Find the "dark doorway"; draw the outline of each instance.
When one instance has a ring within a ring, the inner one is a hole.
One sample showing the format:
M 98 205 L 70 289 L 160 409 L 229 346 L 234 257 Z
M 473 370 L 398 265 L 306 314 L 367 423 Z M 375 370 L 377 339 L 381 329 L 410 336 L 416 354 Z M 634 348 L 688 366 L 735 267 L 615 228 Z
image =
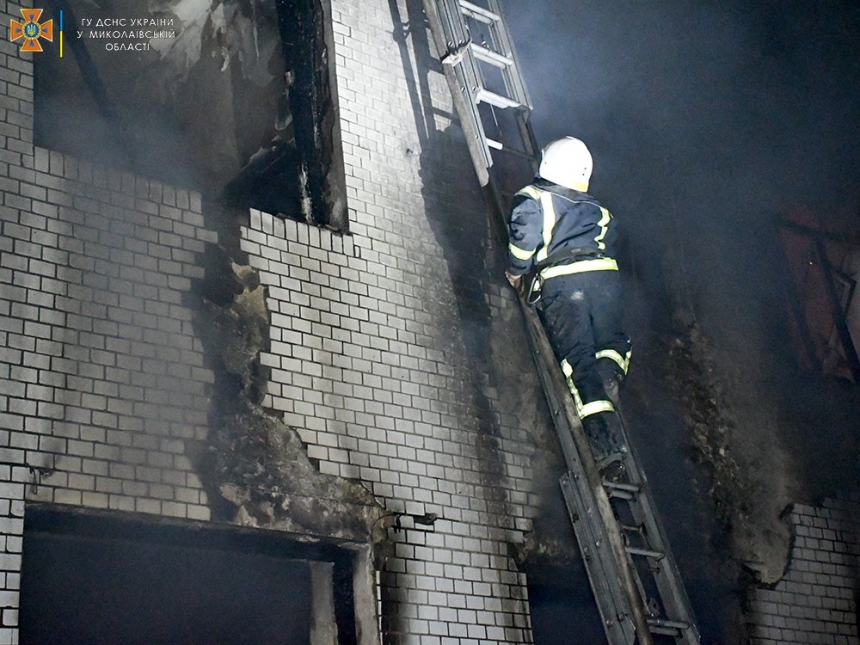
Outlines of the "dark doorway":
M 20 642 L 24 645 L 247 645 L 263 643 L 274 645 L 308 644 L 314 620 L 335 622 L 335 616 L 315 616 L 321 607 L 313 601 L 314 562 L 330 562 L 336 581 L 351 569 L 351 562 L 335 549 L 324 545 L 296 545 L 283 538 L 240 529 L 163 524 L 157 521 L 124 520 L 113 517 L 28 509 L 25 525 L 21 589 Z M 352 599 L 335 594 L 335 605 L 327 613 L 339 615 L 339 643 L 354 642 L 354 625 L 345 625 L 342 616 L 351 614 Z
M 299 644 L 308 642 L 310 605 L 308 563 L 171 545 L 112 541 L 37 534 L 27 536 L 22 595 L 22 643 L 33 645 L 57 645 L 82 643 L 128 645 L 236 643 L 268 643 Z
M 570 645 L 605 642 L 605 635 L 582 561 L 577 559 L 562 566 L 546 564 L 527 566 L 529 601 L 534 642 L 540 645 Z

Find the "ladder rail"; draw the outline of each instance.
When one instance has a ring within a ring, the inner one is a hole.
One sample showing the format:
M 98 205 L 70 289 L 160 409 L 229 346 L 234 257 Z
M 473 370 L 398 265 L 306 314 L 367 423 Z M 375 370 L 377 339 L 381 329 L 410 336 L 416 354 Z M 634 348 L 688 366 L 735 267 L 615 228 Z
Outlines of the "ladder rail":
M 494 162 L 484 125 L 478 107 L 480 103 L 513 112 L 522 150 L 501 141 L 502 149 L 516 150 L 529 160 L 532 172 L 537 170 L 537 144 L 529 122 L 531 104 L 523 81 L 518 72 L 518 62 L 497 0 L 490 0 L 491 11 L 465 0 L 424 0 L 424 8 L 437 51 L 443 64 L 443 70 L 454 100 L 481 185 L 486 187 L 489 182 L 488 173 Z M 464 12 L 490 27 L 490 48 L 474 42 L 471 34 L 462 17 Z M 485 89 L 480 64 L 481 60 L 501 71 L 505 94 Z
M 517 100 L 525 109 L 530 111 L 533 107 L 526 87 L 523 78 L 518 72 L 521 68 L 513 43 L 505 22 L 501 17 L 502 13 L 499 0 L 487 0 L 491 10 L 500 17 L 496 23 L 493 32 L 494 44 L 497 50 L 513 60 L 514 64 L 507 69 L 505 73 L 506 84 L 513 98 Z
M 558 435 L 565 462 L 573 475 L 568 479 L 576 484 L 566 490 L 563 482 L 562 489 L 564 493 L 574 488 L 578 491 L 579 505 L 580 521 L 573 520 L 574 530 L 581 524 L 588 524 L 590 532 L 584 533 L 584 553 L 590 553 L 593 546 L 599 547 L 596 552 L 599 558 L 584 558 L 607 637 L 613 645 L 628 644 L 622 627 L 620 637 L 619 641 L 614 624 L 626 620 L 631 622 L 639 639 L 639 645 L 652 645 L 646 613 L 633 571 L 630 567 L 620 530 L 614 519 L 614 513 L 591 453 L 588 442 L 570 396 L 564 395 L 567 391 L 543 326 L 534 310 L 520 297 L 520 308 L 524 316 L 530 347 Z M 594 580 L 594 575 L 610 586 L 609 594 L 599 593 L 604 586 Z M 581 459 L 583 454 L 590 458 Z
M 468 86 L 458 66 L 448 65 L 443 63 L 442 67 L 448 83 L 455 109 L 459 115 L 467 145 L 481 187 L 490 185 L 490 172 L 493 162 L 488 146 L 485 144 L 486 136 L 472 96 L 466 93 Z M 448 39 L 448 35 L 452 30 L 451 26 L 446 30 L 438 9 L 440 5 L 444 10 L 450 4 L 450 0 L 422 0 L 425 12 L 437 52 L 442 58 L 449 50 L 449 40 L 456 46 L 455 41 Z M 446 11 L 445 15 L 448 20 L 450 15 Z
M 652 552 L 661 553 L 660 572 L 653 576 L 660 593 L 660 599 L 663 604 L 663 613 L 678 618 L 671 623 L 682 623 L 686 625 L 681 642 L 687 645 L 694 645 L 700 643 L 700 635 L 691 612 L 689 598 L 682 584 L 677 563 L 670 548 L 665 529 L 660 521 L 646 475 L 637 456 L 637 452 L 630 439 L 622 413 L 619 408 L 618 419 L 623 442 L 627 449 L 626 465 L 629 469 L 630 484 L 639 487 L 634 499 L 629 502 L 634 519 L 644 527 Z
M 563 476 L 561 484 L 608 639 L 611 645 L 627 644 L 623 625 L 614 625 L 628 612 L 640 645 L 650 645 L 652 634 L 672 635 L 679 645 L 699 645 L 700 638 L 676 564 L 654 506 L 649 486 L 627 435 L 620 412 L 616 415 L 621 423 L 621 440 L 625 450 L 624 463 L 630 482 L 615 484 L 603 482 L 591 457 L 591 449 L 557 366 L 543 326 L 533 308 L 519 298 L 526 324 L 531 350 L 557 432 L 565 461 L 570 472 Z M 627 493 L 621 500 L 628 504 L 634 519 L 645 527 L 649 548 L 631 547 L 627 545 L 608 496 L 611 490 Z M 646 590 L 633 561 L 633 556 L 660 559 L 659 571 L 651 577 L 658 590 L 664 616 L 651 616 L 645 606 Z M 613 588 L 607 594 L 605 585 L 594 581 L 593 576 L 608 576 L 619 581 L 617 590 L 623 590 L 627 602 L 619 600 Z M 611 550 L 597 548 L 598 562 L 593 562 L 595 540 L 608 539 Z M 575 488 L 579 493 L 572 496 L 570 488 Z M 590 530 L 577 525 L 591 524 Z M 603 560 L 614 558 L 614 565 Z
M 530 160 L 532 172 L 536 172 L 538 167 L 537 159 L 539 150 L 529 119 L 532 103 L 523 79 L 519 71 L 521 67 L 506 24 L 503 19 L 499 0 L 488 0 L 489 10 L 484 10 L 467 0 L 459 0 L 460 5 L 466 13 L 489 27 L 492 50 L 490 55 L 485 54 L 488 48 L 472 43 L 476 60 L 483 60 L 497 67 L 501 72 L 506 94 L 503 101 L 489 102 L 496 107 L 513 109 L 522 150 L 518 152 Z M 476 65 L 472 68 L 480 81 L 481 75 L 479 66 Z M 504 146 L 508 149 L 517 149 L 510 146 Z M 500 65 L 504 60 L 505 66 Z
M 610 643 L 630 645 L 634 644 L 636 630 L 631 617 L 631 612 L 626 594 L 621 593 L 620 585 L 611 585 L 609 581 L 620 577 L 612 554 L 602 553 L 608 548 L 609 542 L 605 532 L 600 530 L 601 524 L 599 520 L 580 518 L 579 513 L 584 512 L 588 514 L 593 512 L 593 507 L 584 498 L 573 480 L 580 475 L 567 471 L 559 480 L 561 488 L 588 575 L 589 582 L 601 619 L 604 631 Z

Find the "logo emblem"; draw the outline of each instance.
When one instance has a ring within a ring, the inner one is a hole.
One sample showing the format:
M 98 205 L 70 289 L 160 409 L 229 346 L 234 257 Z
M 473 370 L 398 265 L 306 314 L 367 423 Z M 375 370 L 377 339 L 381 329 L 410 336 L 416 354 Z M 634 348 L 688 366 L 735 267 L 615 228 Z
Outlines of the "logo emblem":
M 13 19 L 10 22 L 10 40 L 13 42 L 20 39 L 24 39 L 19 51 L 26 52 L 42 52 L 43 49 L 39 41 L 41 37 L 52 43 L 53 39 L 53 19 L 40 24 L 39 19 L 43 11 L 42 9 L 20 9 L 24 21 L 23 23 Z

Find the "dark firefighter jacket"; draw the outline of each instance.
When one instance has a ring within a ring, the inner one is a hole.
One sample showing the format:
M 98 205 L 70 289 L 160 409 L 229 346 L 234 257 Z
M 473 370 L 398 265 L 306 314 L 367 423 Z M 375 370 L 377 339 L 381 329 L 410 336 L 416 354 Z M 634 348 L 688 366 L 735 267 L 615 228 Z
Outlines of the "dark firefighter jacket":
M 510 221 L 509 270 L 512 275 L 522 275 L 535 268 L 539 269 L 542 279 L 593 270 L 617 270 L 615 259 L 617 236 L 614 220 L 608 211 L 590 194 L 568 189 L 540 178 L 516 193 Z

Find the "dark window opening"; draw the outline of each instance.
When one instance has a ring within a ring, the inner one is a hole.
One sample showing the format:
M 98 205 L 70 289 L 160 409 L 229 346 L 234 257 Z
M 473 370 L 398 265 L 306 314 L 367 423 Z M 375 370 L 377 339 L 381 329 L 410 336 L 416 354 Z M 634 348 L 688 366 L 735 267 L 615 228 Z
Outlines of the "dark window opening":
M 189 526 L 29 507 L 25 517 L 21 594 L 20 635 L 22 645 L 57 645 L 85 643 L 92 645 L 198 645 L 305 644 L 319 641 L 319 630 L 326 630 L 341 645 L 355 644 L 356 634 L 351 579 L 353 566 L 350 552 L 330 545 L 297 543 L 282 535 L 236 528 Z M 320 595 L 321 581 L 328 589 Z
M 252 208 L 347 232 L 345 184 L 335 83 L 333 41 L 328 0 L 290 1 L 246 0 L 230 3 L 200 3 L 191 11 L 191 2 L 179 7 L 173 0 L 114 0 L 110 3 L 94 3 L 88 0 L 48 0 L 46 11 L 57 23 L 63 11 L 65 54 L 35 56 L 35 145 L 114 169 L 122 169 L 169 184 L 202 192 L 205 201 L 223 201 L 238 208 Z M 156 21 L 156 25 L 140 25 L 141 20 Z
M 777 218 L 778 238 L 777 257 L 782 256 L 784 272 L 779 276 L 783 284 L 791 335 L 797 349 L 798 363 L 801 368 L 848 380 L 856 383 L 860 382 L 860 360 L 858 354 L 860 335 L 860 300 L 857 296 L 856 284 L 860 276 L 860 244 L 849 232 L 836 234 L 822 229 L 814 217 L 801 209 L 788 216 Z
M 547 562 L 539 564 L 529 563 L 525 566 L 528 582 L 528 591 L 532 630 L 535 642 L 544 645 L 566 645 L 572 641 L 571 635 L 575 635 L 574 642 L 589 643 L 605 642 L 605 636 L 596 604 L 581 559 L 564 564 Z

